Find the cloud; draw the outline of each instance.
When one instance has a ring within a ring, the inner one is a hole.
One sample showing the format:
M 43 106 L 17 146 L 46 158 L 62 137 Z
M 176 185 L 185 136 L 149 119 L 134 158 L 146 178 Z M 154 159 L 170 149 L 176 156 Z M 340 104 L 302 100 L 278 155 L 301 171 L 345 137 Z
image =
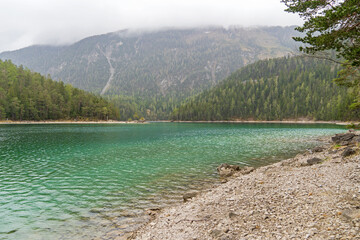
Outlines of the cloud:
M 288 25 L 301 24 L 300 17 L 284 12 L 284 7 L 280 0 L 174 0 L 46 0 L 2 0 L 0 11 L 0 51 L 11 50 L 34 44 L 66 44 L 74 42 L 88 36 L 126 29 L 155 29 L 165 27 L 191 27 L 213 25 L 225 26 L 238 25 L 243 26 L 276 25 L 284 26 Z

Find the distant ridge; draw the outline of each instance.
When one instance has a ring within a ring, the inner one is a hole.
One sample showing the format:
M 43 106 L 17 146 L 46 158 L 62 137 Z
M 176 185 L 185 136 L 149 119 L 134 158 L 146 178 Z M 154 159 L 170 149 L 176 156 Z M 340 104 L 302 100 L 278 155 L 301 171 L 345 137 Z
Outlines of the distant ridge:
M 106 34 L 89 37 L 70 45 L 64 46 L 45 46 L 39 45 L 1 53 L 0 59 L 11 59 L 14 63 L 44 74 L 50 74 L 53 79 L 64 81 L 82 89 L 105 95 L 120 95 L 149 97 L 170 95 L 183 99 L 192 94 L 211 87 L 237 69 L 256 60 L 287 55 L 295 50 L 295 44 L 291 37 L 295 35 L 294 26 L 288 27 L 267 27 L 245 28 L 234 27 L 226 29 L 221 27 L 216 27 L 185 29 L 168 29 L 151 32 L 152 31 L 139 32 L 124 30 Z

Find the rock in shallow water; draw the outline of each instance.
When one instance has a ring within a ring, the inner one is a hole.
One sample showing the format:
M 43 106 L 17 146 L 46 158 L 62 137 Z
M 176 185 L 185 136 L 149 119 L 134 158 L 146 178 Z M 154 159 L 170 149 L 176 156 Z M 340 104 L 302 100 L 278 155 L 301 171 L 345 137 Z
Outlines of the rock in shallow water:
M 197 192 L 188 192 L 190 193 L 186 193 L 183 195 L 183 199 L 185 203 L 186 202 L 197 195 Z
M 235 173 L 244 174 L 242 175 L 248 174 L 255 170 L 255 168 L 246 166 L 242 168 L 241 169 L 239 165 L 232 165 L 224 163 L 217 168 L 217 170 L 221 178 L 224 178 L 229 177 L 235 174 Z
M 228 177 L 232 176 L 235 172 L 240 170 L 240 166 L 238 165 L 232 165 L 224 163 L 220 165 L 217 169 L 218 173 L 219 173 L 220 177 Z

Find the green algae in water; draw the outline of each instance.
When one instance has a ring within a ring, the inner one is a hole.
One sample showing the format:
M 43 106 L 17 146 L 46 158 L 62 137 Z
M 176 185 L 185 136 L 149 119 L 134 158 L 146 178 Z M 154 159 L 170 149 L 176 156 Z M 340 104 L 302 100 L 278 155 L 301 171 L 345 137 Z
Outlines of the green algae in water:
M 132 226 L 142 222 L 143 209 L 164 206 L 181 200 L 181 194 L 190 189 L 199 189 L 217 179 L 216 167 L 223 162 L 243 165 L 258 166 L 269 164 L 292 156 L 301 151 L 319 144 L 317 137 L 336 134 L 345 130 L 338 126 L 332 125 L 260 124 L 152 123 L 141 125 L 5 125 L 0 127 L 0 239 L 87 239 L 101 236 L 113 230 L 131 230 Z

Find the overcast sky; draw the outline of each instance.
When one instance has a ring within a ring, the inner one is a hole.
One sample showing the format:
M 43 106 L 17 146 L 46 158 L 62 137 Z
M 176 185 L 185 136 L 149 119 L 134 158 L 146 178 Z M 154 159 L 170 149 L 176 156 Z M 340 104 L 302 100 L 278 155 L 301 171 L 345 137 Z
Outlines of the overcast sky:
M 299 25 L 303 23 L 297 15 L 284 12 L 284 5 L 278 0 L 0 0 L 0 51 L 12 50 L 35 44 L 69 44 L 89 36 L 111 32 L 123 29 L 156 29 L 164 27 L 191 27 L 212 25 L 225 26 L 230 26 L 234 25 L 243 26 L 276 25 L 284 26 L 293 25 Z

